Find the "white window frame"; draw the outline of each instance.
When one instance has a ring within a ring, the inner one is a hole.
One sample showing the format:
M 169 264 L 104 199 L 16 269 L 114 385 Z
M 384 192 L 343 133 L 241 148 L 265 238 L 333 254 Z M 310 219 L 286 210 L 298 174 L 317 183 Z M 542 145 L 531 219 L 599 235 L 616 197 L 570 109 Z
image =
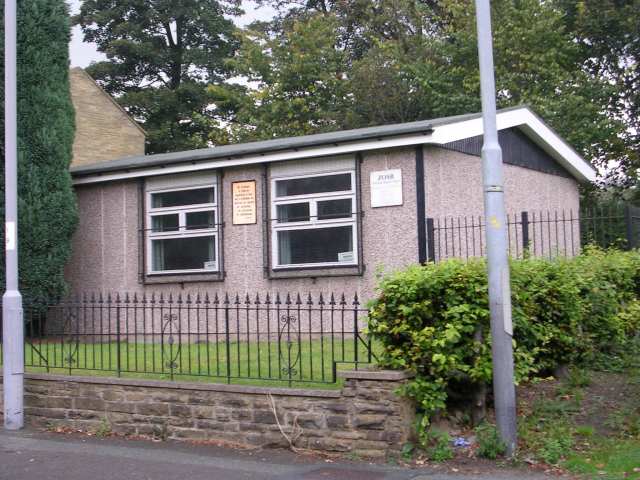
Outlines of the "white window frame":
M 282 269 L 297 269 L 325 267 L 357 266 L 359 257 L 358 246 L 358 233 L 356 187 L 356 173 L 354 168 L 346 170 L 333 170 L 300 175 L 277 176 L 270 179 L 271 193 L 270 201 L 271 205 L 271 250 L 272 266 L 273 270 Z M 285 264 L 279 264 L 279 251 L 278 232 L 287 231 L 335 227 L 352 226 L 353 262 L 328 262 Z M 277 197 L 277 181 L 290 180 L 304 178 L 341 175 L 347 173 L 351 175 L 351 189 L 347 191 L 336 191 L 320 193 L 283 196 Z M 318 202 L 329 200 L 339 200 L 341 199 L 351 199 L 351 216 L 342 218 L 319 220 L 317 216 L 317 206 Z M 309 220 L 278 223 L 277 211 L 278 205 L 295 204 L 298 203 L 309 203 Z
M 220 240 L 218 227 L 220 223 L 218 203 L 218 185 L 215 180 L 204 183 L 185 186 L 166 187 L 154 189 L 147 189 L 145 193 L 146 208 L 145 215 L 147 275 L 158 275 L 192 273 L 220 273 L 220 255 L 219 248 Z M 198 237 L 213 237 L 216 269 L 185 269 L 163 270 L 153 270 L 153 241 L 160 239 L 193 238 Z M 213 202 L 209 203 L 153 208 L 152 198 L 153 194 L 202 189 L 211 187 L 214 191 Z M 214 224 L 212 228 L 187 229 L 186 222 L 187 213 L 214 211 Z M 154 216 L 178 214 L 178 230 L 154 232 L 152 221 Z

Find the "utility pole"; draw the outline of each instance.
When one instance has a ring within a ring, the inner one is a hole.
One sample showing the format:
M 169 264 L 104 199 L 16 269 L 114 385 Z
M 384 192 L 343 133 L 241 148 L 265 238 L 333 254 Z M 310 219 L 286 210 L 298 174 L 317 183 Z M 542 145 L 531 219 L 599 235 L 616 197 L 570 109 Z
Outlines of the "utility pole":
M 5 23 L 5 212 L 6 290 L 2 299 L 3 343 L 3 382 L 4 404 L 4 427 L 9 430 L 17 430 L 22 428 L 24 424 L 23 399 L 24 359 L 24 333 L 22 299 L 18 285 L 17 205 L 17 78 L 16 74 L 17 64 L 17 49 L 16 0 L 6 0 L 4 13 Z
M 490 0 L 475 0 L 477 22 L 479 59 L 484 132 L 482 152 L 482 164 L 488 272 L 492 346 L 494 399 L 497 425 L 500 437 L 507 447 L 507 455 L 512 456 L 515 451 L 517 443 L 515 390 L 512 339 L 513 334 L 512 321 L 510 281 L 504 199 L 502 153 L 498 140 L 496 113 L 495 86 L 491 24 Z

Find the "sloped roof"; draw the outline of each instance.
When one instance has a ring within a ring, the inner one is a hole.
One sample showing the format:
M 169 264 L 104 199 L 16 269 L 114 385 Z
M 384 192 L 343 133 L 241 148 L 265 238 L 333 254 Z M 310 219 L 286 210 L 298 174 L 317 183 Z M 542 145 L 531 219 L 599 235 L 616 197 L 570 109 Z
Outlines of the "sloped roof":
M 302 136 L 282 138 L 179 152 L 128 157 L 84 166 L 73 167 L 71 171 L 76 183 L 91 183 L 115 179 L 203 169 L 297 159 L 400 146 L 423 144 L 443 145 L 449 142 L 482 134 L 482 113 L 475 113 L 428 120 Z M 517 126 L 528 136 L 552 156 L 575 177 L 581 181 L 591 181 L 596 177 L 593 168 L 560 137 L 526 106 L 519 106 L 497 111 L 498 129 L 510 128 Z

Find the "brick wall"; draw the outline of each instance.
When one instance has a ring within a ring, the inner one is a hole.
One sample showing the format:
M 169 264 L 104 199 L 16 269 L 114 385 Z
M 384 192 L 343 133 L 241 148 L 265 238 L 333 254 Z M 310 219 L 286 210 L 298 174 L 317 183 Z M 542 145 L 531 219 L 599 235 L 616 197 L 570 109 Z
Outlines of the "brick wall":
M 85 165 L 135 155 L 143 155 L 145 151 L 145 133 L 115 102 L 107 93 L 103 91 L 82 68 L 72 68 L 70 74 L 71 96 L 75 111 L 76 125 L 76 130 L 73 148 L 72 166 Z
M 117 434 L 188 440 L 215 440 L 262 447 L 287 447 L 288 443 L 277 426 L 277 420 L 288 435 L 293 431 L 301 432 L 295 443 L 296 447 L 327 452 L 347 452 L 364 457 L 381 458 L 398 454 L 403 445 L 410 439 L 414 420 L 414 410 L 410 402 L 394 393 L 409 377 L 404 372 L 386 371 L 355 371 L 338 373 L 345 379 L 342 390 L 313 390 L 140 380 L 91 377 L 75 377 L 27 374 L 25 384 L 25 419 L 27 424 L 38 427 L 65 426 L 93 432 L 107 428 Z M 274 416 L 271 399 L 276 408 L 278 419 Z

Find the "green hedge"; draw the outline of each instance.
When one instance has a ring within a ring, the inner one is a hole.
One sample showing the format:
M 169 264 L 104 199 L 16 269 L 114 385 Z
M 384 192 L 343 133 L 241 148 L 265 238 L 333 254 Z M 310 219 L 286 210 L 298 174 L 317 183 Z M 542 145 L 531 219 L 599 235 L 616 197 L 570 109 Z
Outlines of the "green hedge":
M 432 412 L 445 408 L 448 393 L 467 394 L 474 384 L 490 383 L 492 372 L 486 266 L 483 259 L 467 261 L 451 260 L 442 263 L 412 267 L 381 280 L 379 297 L 370 305 L 369 333 L 382 345 L 381 365 L 390 368 L 416 370 L 416 379 L 407 385 L 405 393 L 417 401 L 419 409 L 425 413 L 425 427 Z M 624 350 L 638 333 L 640 326 L 640 252 L 604 251 L 590 247 L 582 255 L 569 259 L 528 259 L 511 261 L 511 272 L 514 333 L 514 353 L 517 381 L 548 373 L 562 365 L 581 365 L 618 354 Z

